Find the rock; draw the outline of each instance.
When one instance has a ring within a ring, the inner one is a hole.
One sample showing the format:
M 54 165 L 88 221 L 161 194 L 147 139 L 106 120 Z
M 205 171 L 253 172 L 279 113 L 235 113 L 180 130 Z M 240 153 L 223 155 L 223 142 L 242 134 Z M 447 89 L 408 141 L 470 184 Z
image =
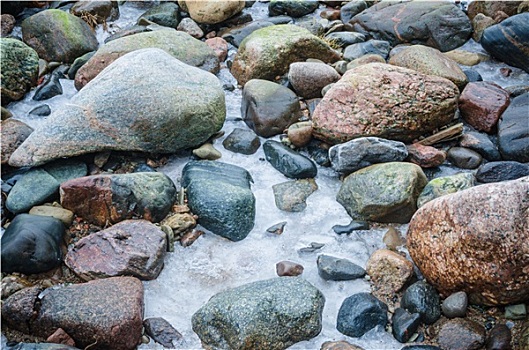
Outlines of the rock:
M 25 288 L 13 294 L 2 303 L 2 322 L 12 328 L 13 328 L 25 333 L 30 333 L 30 321 L 34 316 L 35 301 L 38 300 L 38 295 L 42 292 L 43 288 L 34 286 L 33 287 Z
M 70 12 L 74 15 L 81 18 L 87 14 L 90 14 L 96 22 L 102 24 L 106 23 L 107 19 L 113 21 L 118 19 L 120 14 L 118 4 L 116 1 L 105 0 L 103 1 L 89 1 L 77 2 L 71 7 Z
M 420 314 L 416 313 L 411 314 L 405 310 L 401 308 L 397 308 L 394 313 L 392 317 L 392 331 L 393 335 L 398 341 L 402 343 L 406 343 L 417 330 L 420 324 Z
M 67 345 L 47 343 L 19 343 L 8 349 L 12 350 L 80 350 L 76 347 L 72 347 Z
M 298 276 L 302 274 L 304 270 L 304 267 L 300 264 L 295 263 L 290 261 L 281 261 L 276 264 L 276 271 L 277 275 L 281 277 L 286 276 Z
M 31 16 L 22 22 L 21 28 L 24 42 L 34 49 L 38 53 L 39 57 L 44 59 L 49 62 L 58 62 L 71 63 L 78 57 L 88 52 L 96 50 L 98 46 L 98 42 L 95 35 L 87 24 L 82 19 L 63 11 L 56 9 L 48 9 Z
M 26 138 L 33 132 L 33 128 L 21 121 L 13 119 L 7 119 L 1 121 L 1 147 L 2 151 L 1 156 L 1 164 L 6 165 L 11 155 Z
M 224 348 L 251 349 L 264 348 L 272 350 L 277 349 L 285 349 L 297 342 L 310 339 L 318 335 L 322 327 L 322 315 L 325 299 L 322 293 L 308 282 L 299 277 L 282 277 L 268 280 L 254 282 L 216 294 L 201 308 L 192 316 L 192 326 L 204 345 L 209 347 Z
M 415 210 L 417 197 L 427 183 L 427 179 L 419 166 L 413 164 L 393 162 L 373 165 L 353 173 L 346 177 L 337 195 L 337 201 L 344 206 L 350 216 L 356 220 L 366 220 L 380 222 L 408 223 Z
M 185 11 L 189 13 L 190 17 L 198 23 L 209 24 L 216 24 L 222 22 L 243 10 L 245 6 L 245 0 L 215 1 L 187 0 L 179 0 L 178 3 Z
M 209 161 L 191 161 L 186 164 L 182 172 L 181 186 L 186 188 L 189 207 L 194 214 L 198 215 L 198 223 L 214 233 L 233 241 L 239 241 L 245 238 L 253 228 L 255 217 L 255 198 L 250 188 L 251 176 L 246 170 L 237 166 L 219 162 Z
M 388 309 L 386 305 L 375 297 L 368 293 L 358 293 L 346 298 L 340 307 L 337 319 L 337 328 L 339 332 L 351 337 L 360 337 L 377 326 L 385 327 L 387 323 L 387 313 Z
M 353 32 L 333 32 L 325 35 L 325 37 L 329 40 L 333 42 L 341 47 L 345 47 L 347 46 L 365 41 L 365 35 L 359 33 Z M 343 9 L 345 7 L 345 6 L 341 8 Z M 347 3 L 349 4 L 353 2 Z
M 454 175 L 436 178 L 430 181 L 424 188 L 418 198 L 417 203 L 418 208 L 422 207 L 428 202 L 439 197 L 458 192 L 473 187 L 475 179 L 473 173 L 460 173 Z
M 1 32 L 0 37 L 5 37 L 9 35 L 12 31 L 15 26 L 16 22 L 16 20 L 14 16 L 10 14 L 5 13 L 0 16 L 1 30 Z
M 46 100 L 55 96 L 63 94 L 63 90 L 60 81 L 60 79 L 66 78 L 62 71 L 62 67 L 59 67 L 37 88 L 34 95 L 32 99 L 36 101 Z
M 486 134 L 477 132 L 468 132 L 463 134 L 463 135 L 459 141 L 459 145 L 477 152 L 484 158 L 490 161 L 494 161 L 501 160 L 501 156 L 496 146 L 490 139 Z
M 455 61 L 443 54 L 437 49 L 421 45 L 412 45 L 392 56 L 388 62 L 390 64 L 415 70 L 424 74 L 439 76 L 448 79 L 458 86 L 459 89 L 463 89 L 468 82 L 467 77 Z
M 26 274 L 34 274 L 47 271 L 60 265 L 62 260 L 62 253 L 61 246 L 65 230 L 62 222 L 55 218 L 31 215 L 27 214 L 21 214 L 15 217 L 2 236 L 1 241 L 1 268 L 3 273 L 19 272 Z
M 272 80 L 288 71 L 289 65 L 294 62 L 301 62 L 309 58 L 319 59 L 325 62 L 334 62 L 338 60 L 339 56 L 326 42 L 312 34 L 308 30 L 292 25 L 275 25 L 256 30 L 244 39 L 240 46 L 230 71 L 237 80 L 239 84 L 243 85 L 251 79 L 261 79 Z
M 287 136 L 290 141 L 295 147 L 300 148 L 307 146 L 310 142 L 312 138 L 312 122 L 308 121 L 304 121 L 302 122 L 298 122 L 290 125 L 287 131 Z
M 510 101 L 508 92 L 492 83 L 486 82 L 474 82 L 468 84 L 463 91 L 459 100 L 459 109 L 464 120 L 477 130 L 492 133 L 495 129 L 496 125 L 502 114 L 509 105 Z
M 164 347 L 169 348 L 174 348 L 182 338 L 182 335 L 166 320 L 160 317 L 154 317 L 143 320 L 143 324 L 145 328 L 146 334 L 150 336 L 153 340 L 160 344 Z
M 175 234 L 179 235 L 188 231 L 196 226 L 196 218 L 188 212 L 180 213 L 171 213 L 162 220 L 161 226 L 165 225 L 169 227 Z
M 484 54 L 472 52 L 460 49 L 456 49 L 451 51 L 444 53 L 444 57 L 445 56 L 459 64 L 466 66 L 474 66 L 482 62 L 489 60 L 489 56 Z
M 450 320 L 442 326 L 439 332 L 439 345 L 444 349 L 456 349 L 476 350 L 481 349 L 485 342 L 485 331 L 483 327 L 474 321 L 470 320 L 457 318 L 457 319 Z
M 492 18 L 483 14 L 484 13 L 478 13 L 472 20 L 472 25 L 474 30 L 472 34 L 472 38 L 477 42 L 481 42 L 482 37 L 485 30 L 490 27 L 496 24 L 496 21 Z
M 425 146 L 419 143 L 414 143 L 406 146 L 408 152 L 408 156 L 406 160 L 410 162 L 418 165 L 422 168 L 432 168 L 437 167 L 444 163 L 446 159 L 447 155 L 445 151 L 438 150 L 437 148 L 430 146 Z
M 68 180 L 87 175 L 87 168 L 86 164 L 78 161 L 59 161 L 51 163 L 46 166 L 32 169 L 23 175 L 15 184 L 10 192 L 6 201 L 6 205 L 7 209 L 15 214 L 28 211 L 32 207 L 46 202 L 58 198 L 58 192 L 60 184 Z
M 408 346 L 404 346 L 401 350 L 442 350 L 439 347 L 431 345 L 406 345 Z
M 66 345 L 70 347 L 75 347 L 75 342 L 62 328 L 58 328 L 55 332 L 46 339 L 46 342 L 60 344 Z
M 525 241 L 529 230 L 527 226 L 528 209 L 527 194 L 529 187 L 529 178 L 525 177 L 518 180 L 482 185 L 434 200 L 419 209 L 410 222 L 407 237 L 407 246 L 411 257 L 427 280 L 435 286 L 444 296 L 459 291 L 464 291 L 468 294 L 470 302 L 491 305 L 507 304 L 525 300 L 529 290 L 529 276 L 523 268 L 528 263 L 527 247 L 518 244 Z M 440 259 L 431 259 L 435 255 Z
M 348 2 L 341 7 L 340 10 L 340 18 L 343 23 L 347 23 L 348 22 L 355 16 L 365 10 L 369 7 L 366 1 L 361 0 L 359 1 L 352 1 Z
M 439 295 L 435 288 L 426 282 L 423 280 L 416 282 L 407 288 L 404 293 L 401 300 L 401 307 L 412 313 L 419 313 L 421 317 L 421 321 L 427 324 L 432 324 L 438 320 L 441 315 L 440 300 Z
M 166 235 L 156 226 L 146 220 L 126 220 L 99 232 L 93 233 L 79 240 L 68 252 L 65 259 L 65 264 L 80 277 L 86 281 L 101 278 L 120 276 L 132 276 L 144 280 L 151 280 L 156 278 L 162 270 L 164 264 L 163 260 L 166 252 Z
M 472 69 L 463 69 L 463 71 L 467 77 L 468 81 L 470 82 L 474 82 L 483 81 L 483 79 L 482 77 L 476 70 Z
M 343 56 L 345 60 L 350 61 L 354 60 L 366 55 L 375 54 L 382 57 L 385 60 L 388 56 L 391 48 L 389 42 L 381 40 L 368 40 L 370 41 L 356 43 L 346 47 L 344 51 Z
M 369 166 L 380 163 L 403 161 L 409 155 L 405 144 L 401 142 L 388 140 L 376 137 L 362 137 L 340 144 L 336 145 L 330 148 L 329 153 L 329 159 L 334 170 L 343 174 L 348 174 Z
M 38 62 L 39 58 L 35 50 L 18 40 L 7 38 L 0 38 L 0 51 L 2 64 L 1 95 L 1 103 L 4 105 L 12 101 L 20 100 L 30 88 L 37 85 L 38 71 Z
M 321 97 L 321 90 L 327 85 L 335 82 L 340 79 L 340 75 L 330 66 L 324 63 L 312 62 L 295 62 L 289 65 L 288 80 L 298 95 L 299 96 L 307 99 Z
M 279 142 L 274 140 L 268 140 L 263 144 L 263 148 L 267 161 L 277 170 L 287 177 L 296 179 L 313 178 L 317 175 L 317 169 L 315 164 L 310 159 L 291 149 Z
M 456 85 L 444 78 L 424 75 L 412 70 L 380 63 L 372 63 L 349 70 L 327 93 L 316 108 L 313 117 L 314 136 L 330 144 L 345 142 L 357 137 L 372 136 L 403 141 L 409 141 L 448 123 L 452 120 L 457 107 L 458 89 Z M 409 86 L 411 89 L 402 89 L 398 87 Z M 425 114 L 424 110 L 431 111 Z
M 28 115 L 41 116 L 49 116 L 51 113 L 51 109 L 48 104 L 43 104 L 31 109 L 28 113 Z
M 175 58 L 186 64 L 214 73 L 219 70 L 219 63 L 218 58 L 213 50 L 206 44 L 184 32 L 168 29 L 134 34 L 113 40 L 100 47 L 94 55 L 77 72 L 75 78 L 75 87 L 79 90 L 96 77 L 101 72 L 112 63 L 119 58 L 133 51 L 150 48 L 155 48 L 162 49 Z M 169 74 L 170 69 L 160 67 L 156 69 L 158 75 L 165 74 Z M 131 72 L 127 72 L 126 77 L 130 78 Z M 183 78 L 175 78 L 177 81 Z
M 447 158 L 451 163 L 457 167 L 464 169 L 475 169 L 481 164 L 482 160 L 482 156 L 478 153 L 470 149 L 465 148 L 461 147 L 451 147 L 447 154 Z
M 517 13 L 517 9 L 519 5 L 523 1 L 508 1 L 499 3 L 493 2 L 488 2 L 469 4 L 468 9 L 467 8 L 469 18 L 472 19 L 481 13 L 487 16 L 494 17 L 499 11 L 503 12 L 509 16 L 513 16 Z
M 529 72 L 529 53 L 521 48 L 529 46 L 529 38 L 527 34 L 529 31 L 529 13 L 527 12 L 512 16 L 498 24 L 489 27 L 484 31 L 481 39 L 481 43 L 484 49 L 494 57 L 512 66 L 517 67 Z
M 197 23 L 190 18 L 184 18 L 178 25 L 177 30 L 184 32 L 188 34 L 197 39 L 203 38 L 204 34 L 204 33 Z M 219 61 L 221 60 L 217 52 L 216 53 L 217 57 L 219 57 Z
M 308 179 L 303 179 L 285 182 L 273 185 L 272 187 L 274 194 L 276 207 L 281 210 L 291 212 L 302 212 L 306 207 L 306 199 L 319 188 L 313 178 Z
M 467 309 L 468 303 L 468 299 L 467 294 L 463 291 L 457 292 L 452 294 L 446 298 L 443 302 L 441 306 L 442 313 L 448 318 L 465 317 Z
M 404 257 L 397 253 L 387 249 L 379 249 L 372 254 L 367 262 L 366 267 L 367 274 L 370 276 L 375 288 L 383 294 L 389 295 L 400 291 L 413 276 L 414 274 L 412 263 Z
M 341 235 L 342 234 L 348 234 L 356 230 L 368 230 L 369 228 L 369 223 L 368 223 L 364 221 L 356 221 L 352 220 L 348 225 L 334 225 L 332 228 L 334 232 Z
M 235 128 L 226 138 L 222 143 L 225 148 L 233 152 L 248 155 L 254 154 L 259 148 L 261 144 L 260 140 L 253 131 L 239 128 Z
M 106 175 L 106 174 L 83 177 L 65 182 L 60 187 L 61 205 L 88 221 L 102 227 L 109 223 L 114 224 L 127 219 L 140 218 L 154 222 L 160 222 L 170 211 L 172 206 L 176 200 L 176 189 L 171 179 L 162 173 L 145 172 L 141 173 Z
M 215 160 L 221 158 L 222 154 L 210 143 L 205 143 L 198 148 L 193 150 L 192 153 L 197 157 L 201 159 L 211 160 Z
M 94 55 L 96 51 L 91 51 L 75 59 L 71 66 L 70 67 L 67 73 L 68 79 L 74 80 L 78 70 L 84 65 L 87 63 L 90 58 Z
M 318 255 L 317 262 L 318 272 L 319 276 L 325 280 L 339 281 L 350 280 L 361 278 L 366 274 L 366 271 L 361 267 L 354 263 L 349 260 L 326 255 Z
M 58 328 L 64 329 L 80 348 L 84 348 L 97 341 L 97 349 L 134 350 L 141 339 L 143 312 L 143 285 L 138 279 L 131 277 L 114 277 L 57 288 L 48 288 L 45 293 L 39 296 L 40 290 L 30 296 L 24 296 L 28 304 L 24 311 L 33 316 L 24 324 L 31 329 L 32 334 L 42 337 L 47 337 Z M 20 330 L 20 322 L 16 322 L 15 315 L 21 311 L 17 302 L 24 295 L 18 295 L 27 289 L 11 296 L 2 307 L 2 317 L 12 328 Z M 39 307 L 35 305 L 38 301 Z
M 327 341 L 322 344 L 320 350 L 364 350 L 364 349 L 357 346 L 351 344 L 346 341 Z M 355 2 L 349 2 L 352 3 L 357 3 Z
M 398 250 L 396 248 L 405 244 L 405 241 L 401 234 L 398 230 L 393 227 L 389 227 L 383 238 L 383 242 L 389 250 L 394 251 Z
M 490 332 L 486 342 L 486 350 L 511 350 L 511 342 L 512 338 L 511 331 L 505 324 L 496 324 Z
M 353 26 L 354 31 L 367 35 L 375 39 L 387 40 L 394 46 L 400 43 L 409 43 L 427 45 L 438 49 L 443 52 L 452 50 L 464 44 L 471 35 L 472 27 L 467 15 L 454 4 L 441 2 L 409 2 L 407 3 L 383 3 L 372 6 L 352 18 L 350 22 Z
M 319 4 L 317 0 L 271 0 L 268 5 L 269 16 L 287 15 L 291 17 L 296 18 L 309 14 L 313 12 L 318 8 Z
M 300 115 L 300 108 L 297 96 L 293 91 L 281 85 L 269 81 L 258 79 L 252 79 L 246 83 L 242 92 L 241 115 L 247 125 L 258 135 L 264 137 L 270 137 L 282 133 L 288 126 L 296 121 Z
M 69 210 L 63 209 L 64 208 L 48 205 L 44 205 L 42 206 L 35 206 L 30 209 L 29 214 L 42 216 L 49 217 L 53 217 L 60 220 L 67 228 L 72 224 L 74 216 L 73 212 Z
M 266 229 L 266 232 L 272 233 L 277 235 L 281 235 L 282 234 L 287 223 L 288 222 L 284 221 L 273 225 Z
M 350 70 L 355 68 L 359 66 L 371 63 L 386 63 L 386 60 L 379 55 L 375 54 L 366 54 L 349 62 L 346 66 L 346 70 Z
M 13 115 L 8 109 L 1 106 L 1 121 L 6 120 L 12 117 Z
M 159 4 L 152 7 L 140 16 L 138 20 L 138 25 L 140 21 L 145 20 L 155 23 L 162 26 L 173 28 L 177 28 L 180 22 L 180 17 L 179 9 L 178 5 L 172 2 L 163 2 Z
M 527 110 L 529 107 L 529 92 L 528 92 L 513 98 L 509 107 L 504 112 L 498 124 L 498 143 L 500 152 L 504 160 L 513 160 L 523 162 L 529 162 L 529 125 L 527 125 Z
M 525 176 L 529 176 L 529 164 L 526 164 L 513 161 L 499 161 L 495 162 L 491 162 L 484 164 L 480 167 L 476 173 L 476 178 L 478 182 L 484 183 L 499 182 L 503 181 L 514 180 Z
M 518 304 L 516 305 L 510 305 L 505 307 L 505 317 L 506 319 L 517 320 L 522 320 L 526 318 L 527 314 L 527 310 L 525 304 Z
M 217 37 L 212 38 L 206 39 L 205 43 L 214 51 L 218 58 L 220 62 L 221 62 L 225 61 L 228 53 L 228 43 L 223 38 Z
M 67 157 L 104 150 L 137 151 L 152 153 L 170 153 L 202 144 L 221 128 L 225 119 L 225 107 L 224 94 L 217 78 L 211 74 L 185 64 L 159 49 L 148 49 L 132 52 L 117 60 L 87 86 L 70 100 L 70 108 L 55 110 L 38 132 L 32 133 L 10 158 L 10 164 L 14 166 L 35 166 L 56 158 Z M 137 83 L 130 85 L 131 79 Z
M 218 33 L 220 36 L 235 47 L 239 47 L 242 41 L 248 36 L 256 30 L 275 25 L 272 22 L 263 20 L 258 20 L 242 24 L 237 26 L 228 28 Z

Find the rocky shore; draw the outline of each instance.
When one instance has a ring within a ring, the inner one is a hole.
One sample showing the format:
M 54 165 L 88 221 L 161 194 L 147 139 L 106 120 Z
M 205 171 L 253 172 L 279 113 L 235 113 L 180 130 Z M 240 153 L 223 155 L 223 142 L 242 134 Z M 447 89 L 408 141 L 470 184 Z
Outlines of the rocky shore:
M 410 2 L 285 0 L 257 1 L 184 1 L 2 2 L 1 28 L 2 176 L 1 299 L 2 349 L 295 349 L 348 350 L 529 349 L 529 49 L 529 7 L 526 1 Z

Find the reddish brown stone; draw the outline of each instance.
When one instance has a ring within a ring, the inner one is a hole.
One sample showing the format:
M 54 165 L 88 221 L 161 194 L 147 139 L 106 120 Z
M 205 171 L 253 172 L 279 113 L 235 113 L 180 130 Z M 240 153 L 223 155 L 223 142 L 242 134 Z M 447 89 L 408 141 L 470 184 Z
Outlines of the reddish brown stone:
M 469 295 L 470 302 L 491 305 L 513 304 L 525 301 L 529 293 L 529 176 L 516 180 L 478 186 L 446 196 L 441 197 L 427 203 L 416 212 L 410 223 L 407 236 L 407 246 L 411 257 L 429 283 L 433 284 L 442 295 L 447 296 L 455 292 L 464 291 Z
M 484 131 L 491 134 L 494 131 L 500 117 L 504 110 L 509 106 L 510 102 L 509 93 L 493 83 L 485 82 L 473 82 L 466 85 L 461 95 L 459 102 L 459 106 L 462 116 L 471 126 L 480 131 Z
M 442 349 L 455 349 L 476 350 L 481 349 L 485 342 L 485 329 L 479 324 L 474 321 L 465 319 L 458 318 L 446 322 L 441 328 L 439 334 L 439 344 Z
M 75 341 L 61 328 L 59 328 L 45 340 L 48 341 L 46 342 L 66 345 L 74 347 L 76 346 Z
M 340 10 L 325 10 L 320 13 L 320 15 L 321 17 L 329 20 L 332 21 L 340 19 Z
M 13 294 L 2 303 L 1 311 L 2 321 L 8 326 L 27 334 L 30 334 L 30 322 L 35 316 L 37 312 L 34 308 L 35 304 L 38 299 L 38 295 L 42 292 L 43 288 L 37 287 L 31 287 L 29 288 L 25 288 Z
M 467 10 L 469 18 L 472 20 L 477 15 L 480 13 L 490 17 L 494 17 L 498 11 L 503 12 L 509 16 L 517 14 L 517 10 L 522 1 L 472 1 L 469 5 Z
M 16 23 L 16 21 L 13 15 L 9 14 L 2 14 L 0 18 L 1 28 L 1 34 L 0 36 L 3 37 L 7 36 L 13 29 Z
M 70 249 L 65 259 L 65 264 L 84 280 L 124 275 L 136 277 L 145 280 L 151 280 L 157 277 L 163 268 L 163 261 L 166 250 L 166 235 L 156 225 L 144 220 L 128 220 L 119 223 L 107 229 L 90 235 L 79 240 L 72 249 Z
M 278 276 L 297 276 L 302 274 L 304 269 L 302 265 L 289 261 L 281 261 L 276 264 L 276 272 Z
M 1 121 L 1 165 L 7 164 L 7 163 L 11 155 L 26 138 L 33 132 L 33 128 L 22 122 L 14 119 L 9 119 Z
M 387 249 L 379 249 L 372 254 L 366 265 L 366 272 L 371 278 L 377 290 L 384 294 L 389 294 L 400 291 L 413 275 L 413 264 L 404 257 L 397 253 Z
M 220 62 L 222 62 L 226 59 L 228 50 L 228 45 L 226 41 L 222 38 L 218 37 L 213 37 L 215 38 L 210 38 L 205 41 L 205 42 L 215 53 L 219 59 Z
M 436 167 L 444 163 L 446 159 L 446 152 L 437 149 L 437 148 L 430 146 L 426 146 L 416 143 L 411 145 L 407 145 L 408 153 L 408 161 L 418 165 L 423 168 L 429 168 Z

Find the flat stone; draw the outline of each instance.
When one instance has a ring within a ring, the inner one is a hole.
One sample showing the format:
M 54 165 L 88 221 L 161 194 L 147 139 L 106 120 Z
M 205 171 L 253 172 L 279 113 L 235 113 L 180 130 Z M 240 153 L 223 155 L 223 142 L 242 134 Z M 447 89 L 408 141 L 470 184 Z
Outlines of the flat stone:
M 273 185 L 272 188 L 274 193 L 275 201 L 277 208 L 284 211 L 293 212 L 298 212 L 303 211 L 306 207 L 306 199 L 319 188 L 313 178 L 310 179 L 303 179 L 291 181 Z
M 267 161 L 277 170 L 287 177 L 296 179 L 313 178 L 317 175 L 317 169 L 313 161 L 279 142 L 274 140 L 268 140 L 263 144 L 263 148 Z
M 369 223 L 364 221 L 357 221 L 353 220 L 347 225 L 334 225 L 332 228 L 334 232 L 341 235 L 342 234 L 348 234 L 354 231 L 359 230 L 368 230 L 369 228 Z
M 357 279 L 363 277 L 367 272 L 361 267 L 354 263 L 349 260 L 326 255 L 319 255 L 317 259 L 318 274 L 322 278 L 326 280 L 339 281 Z
M 496 162 L 491 162 L 484 164 L 480 167 L 476 173 L 476 180 L 482 183 L 487 183 L 514 180 L 522 177 L 529 176 L 529 164 L 526 164 L 513 161 L 500 161 Z
M 387 313 L 388 309 L 386 305 L 375 297 L 368 293 L 358 293 L 346 298 L 343 302 L 339 310 L 337 318 L 337 330 L 341 333 L 351 337 L 360 337 L 377 326 L 385 327 L 387 323 Z
M 527 110 L 529 107 L 529 91 L 513 98 L 510 105 L 504 112 L 498 124 L 498 143 L 500 152 L 504 160 L 510 160 L 522 162 L 529 162 L 529 126 L 527 123 Z
M 515 320 L 525 319 L 527 315 L 527 310 L 525 304 L 517 304 L 515 305 L 510 305 L 505 307 L 505 318 Z
M 45 205 L 41 206 L 35 206 L 30 209 L 29 214 L 33 215 L 46 216 L 53 217 L 60 220 L 66 226 L 64 227 L 68 227 L 72 224 L 74 216 L 73 212 L 69 210 L 60 207 L 49 205 Z
M 177 346 L 179 342 L 183 337 L 168 321 L 160 317 L 154 317 L 143 320 L 143 325 L 145 329 L 146 334 L 150 336 L 156 342 L 167 348 L 173 348 Z

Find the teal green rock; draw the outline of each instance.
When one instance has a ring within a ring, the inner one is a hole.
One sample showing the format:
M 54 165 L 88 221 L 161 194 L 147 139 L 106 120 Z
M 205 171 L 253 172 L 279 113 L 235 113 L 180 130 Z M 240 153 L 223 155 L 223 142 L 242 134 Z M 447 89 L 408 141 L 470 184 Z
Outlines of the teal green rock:
M 58 62 L 71 63 L 78 57 L 88 52 L 96 50 L 98 46 L 98 42 L 93 31 L 90 28 L 82 19 L 63 11 L 55 9 L 50 9 L 38 13 L 24 20 L 21 25 L 23 38 L 24 42 L 37 51 L 39 57 L 49 62 Z
M 225 98 L 220 82 L 214 75 L 183 63 L 161 49 L 145 49 L 132 52 L 115 61 L 70 100 L 69 108 L 59 109 L 53 112 L 39 130 L 32 133 L 13 154 L 10 159 L 11 166 L 36 166 L 55 159 L 108 150 L 125 151 L 136 151 L 152 153 L 173 153 L 179 150 L 195 147 L 202 144 L 222 128 L 226 116 Z
M 427 179 L 421 168 L 415 164 L 399 162 L 376 164 L 357 171 L 346 177 L 337 195 L 337 201 L 344 206 L 350 216 L 355 220 L 364 220 L 388 223 L 408 223 L 417 208 L 417 198 L 424 187 L 427 183 Z
M 322 313 L 325 301 L 323 294 L 311 284 L 300 277 L 280 277 L 251 283 L 216 294 L 201 308 L 192 317 L 192 326 L 206 348 L 217 349 L 230 349 L 249 350 L 254 349 L 283 350 L 298 342 L 311 339 L 320 333 L 322 326 Z
M 37 85 L 38 71 L 38 63 L 39 57 L 35 50 L 18 40 L 6 38 L 0 38 L 0 51 L 2 70 L 2 74 L 0 92 L 2 106 L 12 101 L 21 99 L 30 88 Z
M 474 186 L 475 178 L 472 173 L 461 173 L 455 175 L 436 178 L 430 181 L 423 189 L 417 201 L 417 207 L 419 208 L 428 202 L 436 198 L 470 188 Z
M 172 2 L 163 2 L 151 8 L 141 15 L 138 21 L 138 23 L 143 19 L 155 23 L 159 25 L 176 29 L 180 21 L 180 14 L 178 5 Z
M 240 45 L 232 66 L 231 71 L 233 75 L 241 85 L 252 79 L 257 79 L 274 80 L 276 76 L 280 76 L 288 72 L 289 65 L 294 62 L 302 62 L 309 58 L 313 58 L 321 60 L 325 62 L 334 62 L 340 59 L 340 55 L 335 51 L 324 41 L 307 30 L 294 25 L 275 25 L 268 27 L 262 28 L 255 31 L 244 39 Z
M 150 32 L 144 32 L 126 36 L 110 41 L 98 49 L 94 56 L 89 59 L 87 63 L 78 70 L 75 77 L 75 87 L 79 90 L 94 78 L 105 68 L 120 57 L 133 51 L 149 48 L 158 48 L 164 50 L 175 58 L 187 64 L 210 72 L 215 73 L 219 70 L 219 60 L 215 53 L 208 45 L 201 41 L 194 38 L 186 33 L 167 28 Z

